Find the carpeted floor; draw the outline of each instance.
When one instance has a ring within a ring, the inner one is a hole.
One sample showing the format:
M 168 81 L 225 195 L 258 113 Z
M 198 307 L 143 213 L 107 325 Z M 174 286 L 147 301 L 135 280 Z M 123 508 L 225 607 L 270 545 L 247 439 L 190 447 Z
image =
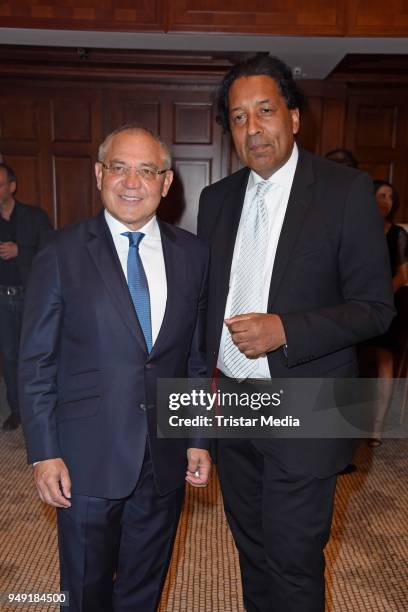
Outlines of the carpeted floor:
M 355 460 L 359 467 L 357 473 L 339 478 L 332 537 L 327 549 L 327 611 L 332 612 L 406 612 L 408 605 L 408 440 L 389 440 L 373 452 L 363 444 Z M 186 503 L 178 533 L 171 566 L 163 595 L 160 612 L 243 612 L 237 557 L 231 536 L 226 525 L 217 481 L 215 476 L 206 490 L 187 490 Z M 32 481 L 31 469 L 26 466 L 21 430 L 10 433 L 0 432 L 0 592 L 58 592 L 58 563 L 54 511 L 38 501 Z M 10 606 L 2 602 L 1 610 L 33 609 L 37 612 L 49 612 L 57 609 L 55 605 Z

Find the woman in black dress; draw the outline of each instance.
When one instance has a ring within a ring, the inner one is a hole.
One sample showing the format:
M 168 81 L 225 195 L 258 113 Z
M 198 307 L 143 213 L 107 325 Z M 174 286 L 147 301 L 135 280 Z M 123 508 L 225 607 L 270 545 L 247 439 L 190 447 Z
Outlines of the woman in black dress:
M 381 445 L 381 433 L 383 421 L 388 408 L 392 392 L 392 380 L 395 374 L 395 366 L 397 358 L 402 358 L 408 339 L 408 233 L 401 227 L 394 224 L 391 220 L 399 204 L 398 194 L 392 184 L 383 180 L 375 180 L 374 184 L 375 196 L 379 211 L 384 220 L 384 226 L 390 257 L 395 304 L 397 313 L 388 331 L 384 334 L 376 338 L 370 343 L 374 350 L 378 378 L 382 379 L 382 385 L 383 401 L 380 408 L 375 416 L 374 427 L 374 438 L 369 441 L 370 446 L 375 447 Z

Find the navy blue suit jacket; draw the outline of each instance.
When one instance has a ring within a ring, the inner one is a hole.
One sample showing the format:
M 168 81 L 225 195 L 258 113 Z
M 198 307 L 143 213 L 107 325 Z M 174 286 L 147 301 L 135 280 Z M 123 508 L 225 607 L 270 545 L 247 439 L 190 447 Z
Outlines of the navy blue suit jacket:
M 29 463 L 62 456 L 70 472 L 73 493 L 106 498 L 121 498 L 129 495 L 138 480 L 148 436 L 158 492 L 164 493 L 182 485 L 185 477 L 187 440 L 165 440 L 156 438 L 156 383 L 158 378 L 205 376 L 205 358 L 203 345 L 208 256 L 206 247 L 198 238 L 178 228 L 159 222 L 166 270 L 168 295 L 163 323 L 152 351 L 148 354 L 121 265 L 108 227 L 102 214 L 55 233 L 35 259 L 27 291 L 20 359 L 20 402 Z

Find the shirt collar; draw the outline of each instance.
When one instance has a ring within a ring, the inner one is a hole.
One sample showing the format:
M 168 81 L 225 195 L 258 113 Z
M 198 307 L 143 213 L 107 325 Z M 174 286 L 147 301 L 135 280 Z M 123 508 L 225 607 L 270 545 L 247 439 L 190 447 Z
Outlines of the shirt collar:
M 272 184 L 279 185 L 290 190 L 298 161 L 299 153 L 296 142 L 295 142 L 290 156 L 286 163 L 266 180 Z M 259 183 L 265 180 L 258 174 L 255 171 L 251 170 L 248 186 L 248 190 L 255 189 Z
M 115 218 L 105 208 L 104 213 L 106 222 L 114 238 L 121 235 L 124 232 L 130 231 L 128 227 Z M 160 239 L 160 230 L 157 219 L 156 215 L 151 219 L 142 227 L 138 231 L 144 233 L 146 238 Z

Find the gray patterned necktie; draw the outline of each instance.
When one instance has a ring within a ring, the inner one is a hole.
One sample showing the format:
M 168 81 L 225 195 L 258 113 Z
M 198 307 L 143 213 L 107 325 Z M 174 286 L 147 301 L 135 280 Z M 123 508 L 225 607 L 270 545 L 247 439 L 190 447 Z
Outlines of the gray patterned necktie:
M 258 184 L 256 194 L 248 210 L 244 223 L 240 248 L 237 263 L 229 316 L 262 311 L 263 302 L 262 298 L 264 281 L 263 274 L 265 258 L 268 241 L 268 212 L 264 199 L 272 184 L 267 181 L 263 181 Z M 245 379 L 251 376 L 257 365 L 256 359 L 248 359 L 233 343 L 230 333 L 228 331 L 225 342 L 223 359 L 226 366 L 235 378 Z

